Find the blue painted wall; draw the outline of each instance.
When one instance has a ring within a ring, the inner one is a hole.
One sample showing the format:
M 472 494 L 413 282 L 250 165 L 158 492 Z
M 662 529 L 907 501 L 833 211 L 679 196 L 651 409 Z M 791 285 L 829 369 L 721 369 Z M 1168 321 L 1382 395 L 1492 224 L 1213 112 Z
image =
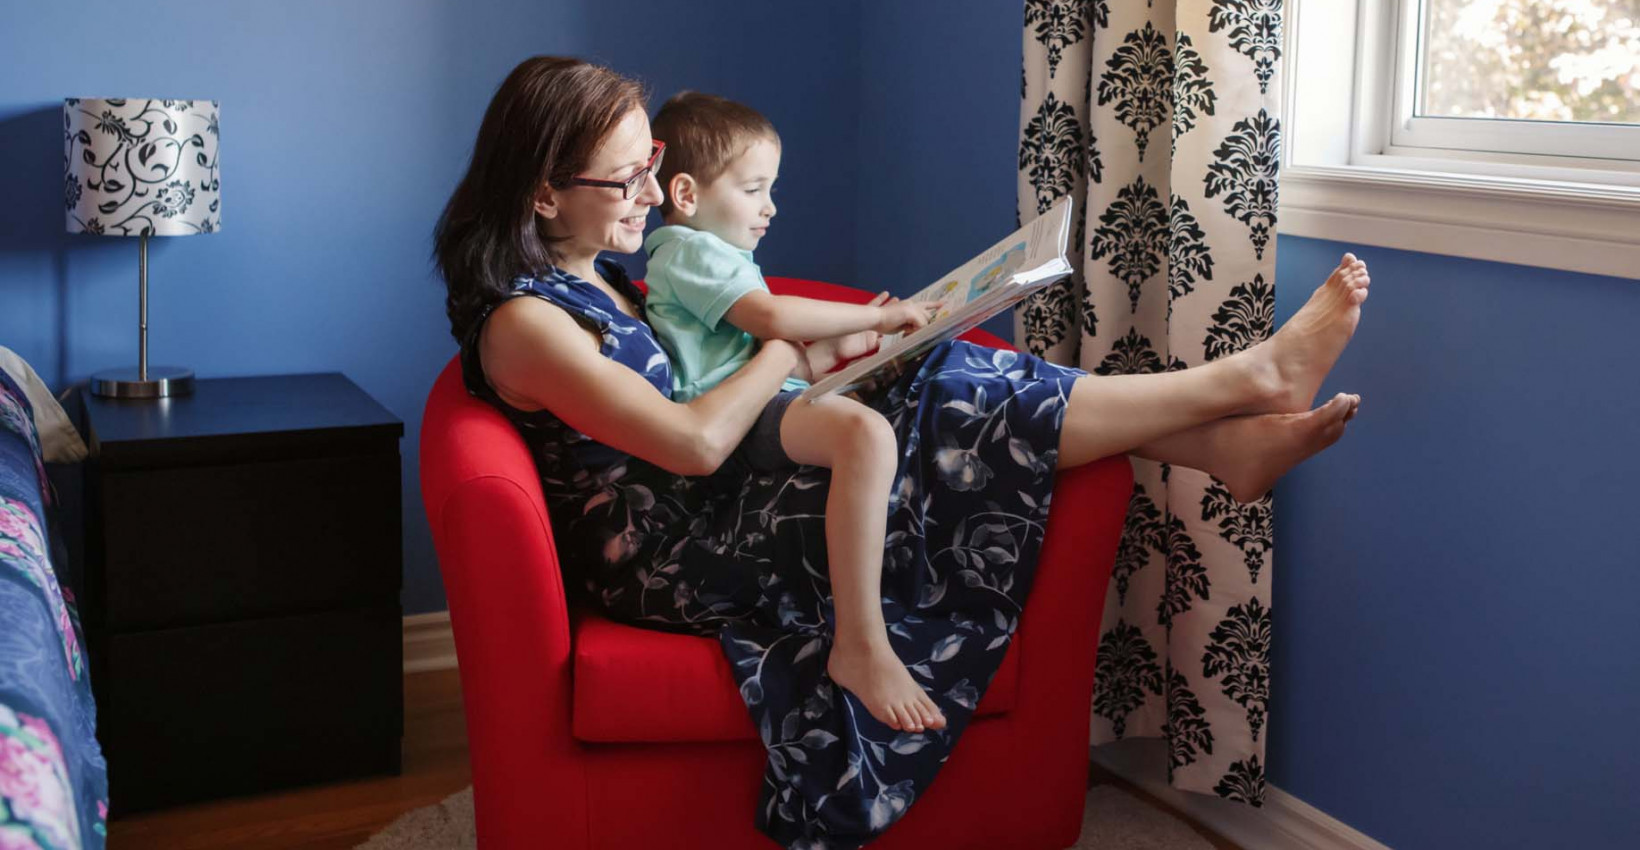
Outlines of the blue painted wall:
M 1640 324 L 1640 282 L 1283 236 L 1278 239 L 1277 318 L 1289 317 L 1346 249 L 1370 261 L 1375 285 L 1359 333 L 1321 392 L 1361 392 L 1363 409 L 1343 442 L 1287 477 L 1276 490 L 1275 642 L 1268 775 L 1273 784 L 1398 850 L 1635 846 L 1640 783 L 1640 616 L 1640 531 L 1633 493 L 1640 478 L 1640 392 L 1633 339 Z M 918 0 L 864 6 L 862 35 L 860 275 L 930 280 L 954 263 L 942 238 L 981 243 L 1013 222 L 1021 4 Z M 901 241 L 876 243 L 871 235 L 884 229 L 907 234 Z
M 682 88 L 708 92 L 746 102 L 765 114 L 783 137 L 781 172 L 774 198 L 778 212 L 755 257 L 766 274 L 845 282 L 854 277 L 853 227 L 857 162 L 854 150 L 859 77 L 858 0 L 822 3 L 656 2 L 652 0 L 607 0 L 588 4 L 591 33 L 620 34 L 620 38 L 594 37 L 585 54 L 643 80 L 651 92 L 651 112 Z M 633 274 L 641 275 L 645 267 L 642 255 L 622 258 Z
M 1269 773 L 1275 784 L 1395 848 L 1634 847 L 1640 772 L 1640 616 L 1640 533 L 1633 491 L 1640 479 L 1640 392 L 1633 339 L 1640 316 L 1640 282 L 1283 236 L 1278 243 L 1277 316 L 1281 321 L 1297 310 L 1319 276 L 1349 249 L 1368 259 L 1374 283 L 1357 335 L 1321 392 L 1360 392 L 1363 408 L 1341 444 L 1292 473 L 1277 487 L 1275 618 Z
M 451 353 L 438 284 L 427 261 L 429 230 L 465 162 L 483 107 L 508 68 L 532 53 L 564 52 L 601 58 L 647 80 L 658 100 L 684 85 L 746 99 L 769 114 L 786 138 L 780 218 L 758 255 L 767 272 L 863 283 L 907 294 L 1007 231 L 1013 222 L 1020 9 L 1017 3 L 689 4 L 642 2 L 297 2 L 266 9 L 174 0 L 143 7 L 146 27 L 171 30 L 175 60 L 139 68 L 86 52 L 87 19 L 123 20 L 119 3 L 82 4 L 90 13 L 30 5 L 0 31 L 0 214 L 0 341 L 27 356 L 55 387 L 134 359 L 134 242 L 62 234 L 57 131 L 61 96 L 204 96 L 223 100 L 224 232 L 208 237 L 156 241 L 152 258 L 154 358 L 190 365 L 206 376 L 342 369 L 406 421 L 406 606 L 415 612 L 443 606 L 415 480 L 420 405 L 432 376 Z M 1395 848 L 1627 846 L 1640 774 L 1640 616 L 1640 539 L 1630 492 L 1640 476 L 1632 330 L 1640 319 L 1640 283 L 1282 236 L 1278 243 L 1278 316 L 1289 316 L 1340 252 L 1352 248 L 1372 262 L 1375 286 L 1360 333 L 1323 390 L 1362 392 L 1364 409 L 1343 443 L 1288 477 L 1277 490 L 1276 640 L 1269 775 L 1273 783 Z
M 165 0 L 133 12 L 127 3 L 10 4 L 0 31 L 0 300 L 0 342 L 24 355 L 55 389 L 136 360 L 136 240 L 65 234 L 62 226 L 61 98 L 133 96 L 210 98 L 222 102 L 223 231 L 209 236 L 157 239 L 150 244 L 150 362 L 188 365 L 202 377 L 335 370 L 345 372 L 404 421 L 405 605 L 409 613 L 441 609 L 445 603 L 419 494 L 416 459 L 421 409 L 432 378 L 454 351 L 429 256 L 431 228 L 466 163 L 483 110 L 497 85 L 518 61 L 539 53 L 597 57 L 644 78 L 660 98 L 683 85 L 743 97 L 766 110 L 786 134 L 788 170 L 778 227 L 760 258 L 770 272 L 846 281 L 852 276 L 858 6 L 746 7 L 733 3 L 570 2 L 402 0 L 244 4 Z M 117 49 L 109 45 L 147 33 L 164 33 L 152 45 Z
M 856 237 L 859 285 L 904 295 L 917 291 L 1014 230 L 1022 12 L 1020 3 L 899 1 L 863 4 L 860 22 L 861 84 L 859 88 L 859 184 Z M 1005 339 L 1012 339 L 1012 317 L 1004 313 L 981 326 Z

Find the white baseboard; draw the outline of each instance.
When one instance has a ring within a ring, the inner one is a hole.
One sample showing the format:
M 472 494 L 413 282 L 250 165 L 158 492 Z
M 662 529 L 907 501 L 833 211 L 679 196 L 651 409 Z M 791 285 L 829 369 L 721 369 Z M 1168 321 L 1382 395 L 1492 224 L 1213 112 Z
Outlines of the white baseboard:
M 1389 848 L 1297 798 L 1273 786 L 1268 786 L 1264 806 L 1257 808 L 1242 803 L 1174 789 L 1166 783 L 1166 748 L 1162 739 L 1131 739 L 1091 748 L 1090 755 L 1095 763 L 1137 786 L 1221 836 L 1248 850 L 1385 850 Z
M 403 620 L 403 671 L 407 673 L 456 669 L 457 663 L 455 648 L 448 610 L 405 616 Z

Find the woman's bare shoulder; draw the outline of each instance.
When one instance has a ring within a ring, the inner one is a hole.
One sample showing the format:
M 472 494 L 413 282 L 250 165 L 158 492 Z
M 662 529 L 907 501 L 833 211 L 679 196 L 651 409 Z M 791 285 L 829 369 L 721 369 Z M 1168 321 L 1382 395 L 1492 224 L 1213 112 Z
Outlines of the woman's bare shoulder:
M 515 298 L 493 311 L 478 341 L 486 379 L 502 400 L 521 412 L 547 410 L 571 428 L 601 443 L 681 475 L 707 475 L 721 462 L 706 435 L 705 425 L 688 404 L 674 403 L 642 374 L 602 353 L 599 334 L 584 327 L 562 309 L 536 298 Z
M 579 324 L 567 311 L 541 298 L 515 296 L 497 305 L 481 329 L 478 344 L 481 364 L 488 384 L 510 405 L 525 412 L 541 409 L 544 404 L 524 389 L 539 384 L 534 379 L 543 373 L 585 367 L 599 358 L 600 338 L 596 332 Z

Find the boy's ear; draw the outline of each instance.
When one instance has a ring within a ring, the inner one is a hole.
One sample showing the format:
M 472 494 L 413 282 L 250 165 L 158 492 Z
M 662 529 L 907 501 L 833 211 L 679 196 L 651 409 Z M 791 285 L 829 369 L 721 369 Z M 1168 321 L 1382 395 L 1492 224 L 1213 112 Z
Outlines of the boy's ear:
M 666 193 L 676 211 L 686 217 L 694 215 L 698 206 L 698 185 L 693 176 L 687 173 L 680 172 L 674 175 L 668 182 Z
M 533 208 L 537 214 L 549 219 L 555 218 L 559 212 L 554 189 L 549 185 L 545 185 L 538 191 Z

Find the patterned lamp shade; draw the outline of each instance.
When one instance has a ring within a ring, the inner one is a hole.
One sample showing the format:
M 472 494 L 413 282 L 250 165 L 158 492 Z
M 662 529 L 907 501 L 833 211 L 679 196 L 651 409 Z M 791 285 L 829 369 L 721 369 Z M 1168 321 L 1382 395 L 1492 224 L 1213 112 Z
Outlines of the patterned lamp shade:
M 221 228 L 220 191 L 218 167 L 219 103 L 206 100 L 101 99 L 68 98 L 64 100 L 65 190 L 67 232 L 125 236 L 171 236 L 213 232 Z

